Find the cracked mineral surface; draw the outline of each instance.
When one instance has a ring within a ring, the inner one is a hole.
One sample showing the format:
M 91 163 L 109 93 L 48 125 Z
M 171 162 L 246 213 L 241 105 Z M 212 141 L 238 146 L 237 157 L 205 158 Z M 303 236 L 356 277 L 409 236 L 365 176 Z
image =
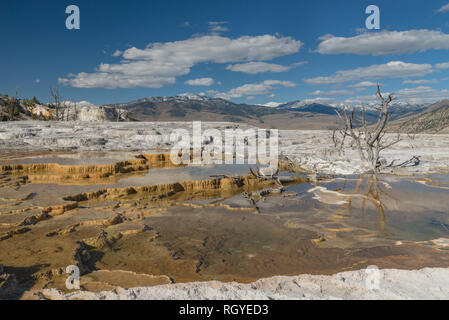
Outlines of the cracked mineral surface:
M 19 122 L 4 124 L 0 129 L 0 297 L 30 299 L 178 299 L 187 298 L 248 299 L 283 298 L 306 299 L 359 298 L 449 298 L 447 289 L 449 258 L 449 219 L 448 136 L 418 135 L 397 145 L 383 155 L 390 162 L 402 163 L 413 156 L 420 156 L 420 166 L 404 167 L 375 176 L 361 173 L 365 170 L 357 159 L 355 149 L 339 156 L 331 152 L 330 131 L 280 131 L 280 180 L 287 181 L 280 187 L 276 180 L 253 176 L 248 165 L 174 165 L 168 153 L 173 145 L 169 136 L 173 128 L 192 128 L 188 123 L 103 123 L 99 124 Z M 386 282 L 380 291 L 373 293 L 365 290 L 363 269 L 373 264 L 379 267 Z M 65 271 L 69 265 L 77 265 L 81 272 L 81 292 L 70 292 L 64 284 L 68 276 Z M 250 128 L 244 125 L 225 123 L 202 123 L 205 128 Z

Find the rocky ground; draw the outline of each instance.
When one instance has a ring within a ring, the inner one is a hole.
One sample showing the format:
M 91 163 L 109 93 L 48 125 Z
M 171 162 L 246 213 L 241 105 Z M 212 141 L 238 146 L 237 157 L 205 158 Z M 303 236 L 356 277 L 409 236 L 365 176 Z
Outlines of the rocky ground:
M 56 290 L 45 290 L 35 295 L 31 293 L 26 298 L 57 299 L 449 299 L 449 269 L 437 269 L 433 268 L 413 271 L 385 270 L 380 271 L 380 281 L 378 290 L 371 290 L 366 286 L 367 274 L 365 270 L 341 273 L 331 276 L 318 276 L 304 275 L 293 277 L 275 277 L 261 280 L 248 285 L 233 283 L 209 282 L 180 284 L 124 290 L 120 289 L 98 293 L 83 291 L 68 294 L 64 294 Z M 30 121 L 0 123 L 0 148 L 2 157 L 10 153 L 17 154 L 41 153 L 45 151 L 127 151 L 146 153 L 167 152 L 174 146 L 169 137 L 173 130 L 183 128 L 192 131 L 192 123 L 117 123 L 45 122 Z M 343 175 L 362 174 L 367 168 L 360 162 L 356 149 L 347 149 L 343 155 L 334 151 L 331 131 L 316 131 L 297 130 L 293 131 L 280 131 L 280 154 L 310 173 Z M 449 169 L 449 135 L 423 135 L 402 135 L 402 141 L 383 153 L 386 163 L 392 165 L 384 170 L 389 173 L 410 174 L 447 173 Z M 223 132 L 227 129 L 251 129 L 248 125 L 229 123 L 211 123 L 203 123 L 203 131 L 207 129 L 218 129 Z M 0 289 L 8 290 L 16 285 L 16 278 L 0 268 Z M 403 164 L 414 157 L 419 159 L 419 163 Z M 388 139 L 395 139 L 397 135 L 389 134 Z M 206 136 L 203 140 L 210 143 L 210 138 Z
M 389 270 L 379 270 L 378 276 L 371 270 L 363 270 L 352 272 L 345 272 L 330 276 L 321 276 L 303 275 L 292 277 L 274 277 L 260 280 L 251 284 L 226 283 L 214 282 L 167 285 L 143 288 L 136 288 L 128 290 L 120 289 L 101 293 L 79 292 L 64 294 L 56 290 L 45 290 L 35 297 L 43 299 L 67 300 L 76 299 L 105 300 L 181 300 L 185 299 L 202 300 L 267 300 L 271 299 L 310 300 L 334 299 L 357 300 L 411 299 L 415 300 L 428 299 L 449 299 L 449 269 L 430 268 L 415 271 Z
M 184 128 L 190 131 L 192 127 L 192 122 L 125 123 L 51 122 L 31 122 L 3 122 L 0 127 L 0 149 L 4 152 L 25 152 L 46 150 L 59 151 L 67 150 L 76 151 L 96 150 L 101 151 L 112 150 L 148 152 L 152 151 L 163 152 L 169 151 L 173 145 L 170 135 L 174 129 Z M 344 154 L 338 154 L 333 146 L 332 131 L 295 130 L 293 131 L 280 131 L 280 153 L 307 170 L 315 173 L 348 175 L 362 173 L 368 169 L 361 162 L 355 149 L 347 149 Z M 412 135 L 403 134 L 400 142 L 382 153 L 385 162 L 390 166 L 383 170 L 389 173 L 435 173 L 449 170 L 449 135 L 420 134 Z M 218 129 L 224 134 L 224 130 L 239 128 L 245 130 L 253 127 L 243 124 L 207 122 L 202 124 L 203 132 L 208 129 Z M 391 141 L 397 138 L 397 134 L 390 134 L 386 137 Z M 418 157 L 420 161 L 418 166 L 415 161 L 405 164 L 414 157 Z

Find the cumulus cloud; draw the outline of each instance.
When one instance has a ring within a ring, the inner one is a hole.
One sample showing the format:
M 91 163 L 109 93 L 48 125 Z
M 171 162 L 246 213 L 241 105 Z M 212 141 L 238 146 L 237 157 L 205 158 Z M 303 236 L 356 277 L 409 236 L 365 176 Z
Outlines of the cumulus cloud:
M 303 80 L 310 85 L 336 84 L 354 81 L 358 81 L 363 79 L 370 80 L 376 80 L 386 78 L 396 78 L 419 77 L 432 73 L 434 68 L 429 64 L 419 64 L 407 63 L 400 61 L 393 61 L 385 64 L 375 65 L 349 70 L 337 71 L 334 75 L 307 79 Z
M 448 12 L 449 10 L 449 3 L 441 7 L 438 11 L 439 13 Z
M 449 62 L 445 63 L 437 64 L 434 66 L 438 69 L 449 69 Z
M 325 91 L 317 90 L 309 94 L 312 94 L 310 95 L 323 96 L 330 97 L 339 96 L 352 95 L 354 92 L 350 90 L 337 90 Z
M 414 85 L 425 84 L 437 83 L 439 82 L 435 79 L 429 80 L 425 79 L 422 79 L 418 80 L 407 80 L 403 81 L 403 84 L 416 84 Z
M 275 73 L 283 72 L 287 71 L 291 69 L 291 67 L 277 64 L 273 64 L 262 62 L 248 62 L 250 63 L 236 64 L 232 65 L 228 65 L 226 69 L 232 71 L 236 72 L 240 72 L 250 74 L 256 74 L 270 72 L 277 72 Z
M 210 86 L 214 84 L 214 79 L 210 78 L 200 78 L 198 79 L 194 79 L 186 81 L 185 84 L 193 86 Z
M 299 67 L 307 64 L 309 62 L 307 61 L 300 61 L 298 62 L 294 63 L 293 62 L 292 67 Z
M 449 98 L 449 90 L 437 90 L 431 87 L 425 86 L 420 86 L 416 88 L 409 88 L 403 89 L 395 93 L 395 96 L 401 101 L 406 101 L 412 103 L 432 103 L 436 102 L 440 100 L 447 99 Z
M 442 32 L 424 29 L 420 30 L 398 31 L 392 31 L 370 32 L 347 38 L 328 35 L 320 38 L 321 42 L 318 47 L 317 51 L 322 54 L 339 54 L 378 55 L 398 54 L 407 53 L 412 53 L 420 51 L 425 51 L 433 49 L 449 49 L 449 35 Z
M 210 21 L 212 22 L 208 22 L 209 28 L 209 32 L 213 34 L 220 34 L 218 33 L 229 31 L 229 28 L 224 25 L 228 24 L 229 23 L 225 21 Z
M 357 88 L 361 88 L 374 87 L 378 84 L 377 83 L 369 81 L 364 81 L 360 82 L 351 86 L 352 87 Z
M 438 90 L 431 87 L 425 86 L 421 86 L 414 88 L 407 88 L 397 91 L 393 93 L 396 98 L 398 102 L 415 104 L 434 103 L 444 99 L 449 99 L 449 90 Z M 374 94 L 369 96 L 361 96 L 355 97 L 345 100 L 345 103 L 350 105 L 371 104 L 378 104 L 378 101 Z
M 118 57 L 122 55 L 124 53 L 122 51 L 118 50 L 117 50 L 111 55 L 114 57 Z
M 122 61 L 116 64 L 102 64 L 92 73 L 84 72 L 58 79 L 60 83 L 80 88 L 131 88 L 140 87 L 159 88 L 176 83 L 176 78 L 183 75 L 189 74 L 192 67 L 197 64 L 210 62 L 217 63 L 234 63 L 238 62 L 271 60 L 275 58 L 296 53 L 301 49 L 303 43 L 290 37 L 279 37 L 270 35 L 254 36 L 245 36 L 235 39 L 214 35 L 207 35 L 181 41 L 161 43 L 153 43 L 142 49 L 132 47 L 120 54 Z
M 306 64 L 306 61 L 302 61 L 300 62 L 296 62 L 289 66 L 280 65 L 278 64 L 274 64 L 263 62 L 252 62 L 239 64 L 229 65 L 225 69 L 235 72 L 240 72 L 248 74 L 258 74 L 262 73 L 271 72 L 277 73 L 289 71 L 293 68 L 299 67 Z
M 242 86 L 232 89 L 226 93 L 218 93 L 214 96 L 217 98 L 227 99 L 238 98 L 245 96 L 268 95 L 272 92 L 269 92 L 277 86 L 290 87 L 294 87 L 297 85 L 294 83 L 289 81 L 271 80 L 265 80 L 264 82 L 255 84 L 246 84 Z

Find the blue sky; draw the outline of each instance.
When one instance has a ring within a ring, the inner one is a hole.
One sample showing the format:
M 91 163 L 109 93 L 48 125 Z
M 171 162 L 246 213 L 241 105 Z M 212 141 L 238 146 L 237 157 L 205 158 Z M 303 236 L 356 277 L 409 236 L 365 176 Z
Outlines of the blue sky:
M 449 97 L 449 0 L 365 1 L 358 0 L 274 1 L 177 1 L 141 0 L 115 1 L 67 1 L 57 0 L 31 1 L 15 0 L 1 3 L 0 18 L 1 60 L 0 92 L 13 95 L 18 87 L 20 97 L 36 96 L 45 103 L 49 98 L 49 87 L 59 85 L 63 100 L 88 101 L 94 104 L 121 102 L 152 96 L 169 96 L 186 93 L 202 94 L 229 99 L 235 102 L 259 104 L 297 100 L 316 99 L 326 102 L 355 104 L 370 100 L 374 91 L 373 83 L 379 81 L 385 91 L 397 93 L 399 100 L 415 102 L 431 102 Z M 381 9 L 381 30 L 365 30 L 366 6 L 376 4 Z M 81 9 L 81 30 L 66 30 L 66 7 L 73 4 Z

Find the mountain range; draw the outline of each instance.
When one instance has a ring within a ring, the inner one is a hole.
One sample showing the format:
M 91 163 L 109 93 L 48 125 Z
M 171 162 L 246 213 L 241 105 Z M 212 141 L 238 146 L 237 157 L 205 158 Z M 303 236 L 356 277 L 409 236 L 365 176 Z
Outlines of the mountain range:
M 171 97 L 152 97 L 121 104 L 98 106 L 71 106 L 65 104 L 60 112 L 64 121 L 201 121 L 246 123 L 255 126 L 269 129 L 273 128 L 288 130 L 302 129 L 307 130 L 330 130 L 342 128 L 342 123 L 338 116 L 336 111 L 342 111 L 340 106 L 315 102 L 308 100 L 291 102 L 278 105 L 272 104 L 265 106 L 245 104 L 238 104 L 222 99 L 188 94 Z M 410 133 L 449 133 L 449 100 L 443 100 L 433 104 L 415 104 L 395 101 L 390 107 L 390 119 L 389 130 Z M 37 120 L 50 119 L 55 111 L 51 106 L 41 105 L 36 99 L 30 100 L 24 99 L 20 100 L 0 95 L 0 121 L 19 120 Z M 367 107 L 366 112 L 366 119 L 369 125 L 375 123 L 378 118 L 378 111 L 373 107 Z M 361 125 L 356 119 L 355 125 Z M 356 112 L 360 113 L 360 107 Z
M 449 133 L 449 100 L 443 100 L 432 105 L 431 105 L 421 112 L 417 114 L 406 116 L 390 123 L 389 128 L 390 131 L 402 132 L 414 134 L 419 133 Z
M 318 129 L 336 129 L 341 127 L 341 122 L 337 115 L 336 110 L 341 110 L 341 107 L 328 104 L 306 101 L 294 101 L 273 107 L 245 104 L 238 104 L 219 98 L 212 98 L 204 96 L 187 94 L 173 97 L 156 97 L 146 98 L 122 104 L 111 105 L 131 112 L 133 118 L 139 121 L 196 121 L 237 122 L 243 122 L 260 127 L 283 129 L 303 129 L 307 130 Z M 429 104 L 394 103 L 391 107 L 391 120 L 396 120 L 418 114 L 426 110 Z M 379 115 L 374 108 L 367 108 L 366 113 L 367 123 L 374 123 Z

